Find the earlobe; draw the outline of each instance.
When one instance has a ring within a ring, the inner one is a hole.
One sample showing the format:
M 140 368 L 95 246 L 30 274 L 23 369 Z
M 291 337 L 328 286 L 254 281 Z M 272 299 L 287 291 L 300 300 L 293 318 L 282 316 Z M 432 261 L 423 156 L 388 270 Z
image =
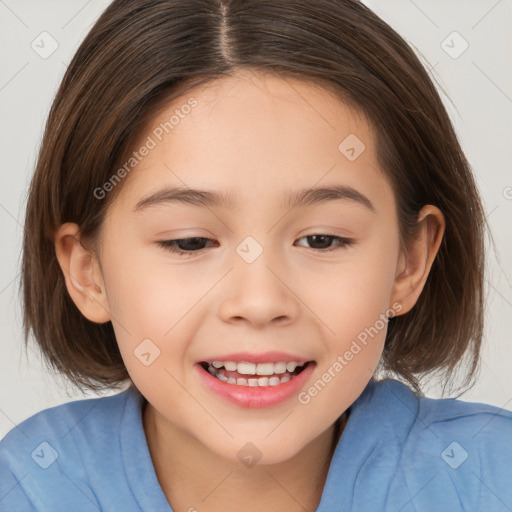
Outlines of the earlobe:
M 72 300 L 85 317 L 94 323 L 103 323 L 111 320 L 102 274 L 97 257 L 86 249 L 80 242 L 80 234 L 79 225 L 72 223 L 65 223 L 56 230 L 54 240 L 57 258 L 65 279 L 66 287 Z
M 420 211 L 418 217 L 418 230 L 417 235 L 409 244 L 406 251 L 401 253 L 397 266 L 391 302 L 399 301 L 402 305 L 401 315 L 410 311 L 417 301 L 423 289 L 440 246 L 445 231 L 445 222 L 443 214 L 436 206 L 426 205 Z

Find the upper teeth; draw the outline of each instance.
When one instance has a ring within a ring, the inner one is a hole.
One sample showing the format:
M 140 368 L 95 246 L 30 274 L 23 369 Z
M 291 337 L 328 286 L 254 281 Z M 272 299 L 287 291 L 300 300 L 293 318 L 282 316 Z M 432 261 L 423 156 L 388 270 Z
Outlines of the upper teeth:
M 241 362 L 237 363 L 232 361 L 214 361 L 210 364 L 215 368 L 224 368 L 229 371 L 236 371 L 241 374 L 252 375 L 260 375 L 267 376 L 277 374 L 282 374 L 286 372 L 292 372 L 299 366 L 301 366 L 305 363 L 295 362 L 260 363 L 257 364 L 253 363 Z

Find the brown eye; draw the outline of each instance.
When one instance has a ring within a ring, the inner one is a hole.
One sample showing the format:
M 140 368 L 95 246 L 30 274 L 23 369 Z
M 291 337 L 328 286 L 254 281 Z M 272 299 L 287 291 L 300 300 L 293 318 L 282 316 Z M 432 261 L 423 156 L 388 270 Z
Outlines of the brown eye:
M 326 252 L 347 246 L 352 245 L 352 240 L 346 238 L 338 237 L 333 235 L 319 234 L 315 234 L 304 237 L 298 240 L 306 239 L 308 243 L 314 247 L 310 247 L 323 252 Z M 337 241 L 336 245 L 332 246 L 331 244 L 335 241 Z
M 191 254 L 202 251 L 206 242 L 210 241 L 210 239 L 199 237 L 188 238 L 180 239 L 159 241 L 158 245 L 171 252 L 176 253 L 180 255 L 186 255 Z

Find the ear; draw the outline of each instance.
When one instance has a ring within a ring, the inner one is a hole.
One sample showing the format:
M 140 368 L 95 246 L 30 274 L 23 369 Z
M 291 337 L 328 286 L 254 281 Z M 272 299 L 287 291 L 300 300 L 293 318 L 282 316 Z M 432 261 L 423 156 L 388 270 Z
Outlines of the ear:
M 72 223 L 65 223 L 56 230 L 54 240 L 57 259 L 64 275 L 67 289 L 73 301 L 84 316 L 91 321 L 97 323 L 105 323 L 111 319 L 100 265 L 96 255 L 86 250 L 80 241 L 80 234 L 79 225 Z
M 430 205 L 425 205 L 418 214 L 417 236 L 412 239 L 405 251 L 400 255 L 395 276 L 395 280 L 391 297 L 391 304 L 399 303 L 403 306 L 399 314 L 404 314 L 411 310 L 417 301 L 423 289 L 442 240 L 445 229 L 445 222 L 443 214 L 437 207 Z

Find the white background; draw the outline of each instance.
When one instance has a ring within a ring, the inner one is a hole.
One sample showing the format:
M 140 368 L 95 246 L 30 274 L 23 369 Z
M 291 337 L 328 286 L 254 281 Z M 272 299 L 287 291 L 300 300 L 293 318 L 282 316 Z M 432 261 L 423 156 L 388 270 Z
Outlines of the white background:
M 414 48 L 437 83 L 465 151 L 474 169 L 492 229 L 497 251 L 491 250 L 488 254 L 490 268 L 486 317 L 486 333 L 482 357 L 482 368 L 478 383 L 460 399 L 485 402 L 512 409 L 512 229 L 512 158 L 511 149 L 512 101 L 511 36 L 512 0 L 366 0 L 366 4 L 401 34 Z M 64 380 L 47 372 L 36 349 L 24 350 L 22 340 L 21 305 L 18 292 L 21 244 L 27 191 L 44 125 L 53 97 L 69 61 L 95 20 L 110 2 L 106 0 L 1 0 L 0 5 L 0 48 L 2 63 L 0 74 L 0 156 L 0 225 L 1 247 L 0 282 L 0 438 L 18 423 L 42 409 L 86 396 L 68 386 Z M 44 31 L 58 42 L 58 48 L 48 58 L 42 59 L 30 46 Z M 429 396 L 441 396 L 434 380 L 426 391 Z M 455 55 L 465 47 L 465 40 L 469 46 L 459 57 L 453 59 L 442 46 Z M 451 35 L 455 30 L 462 37 Z

